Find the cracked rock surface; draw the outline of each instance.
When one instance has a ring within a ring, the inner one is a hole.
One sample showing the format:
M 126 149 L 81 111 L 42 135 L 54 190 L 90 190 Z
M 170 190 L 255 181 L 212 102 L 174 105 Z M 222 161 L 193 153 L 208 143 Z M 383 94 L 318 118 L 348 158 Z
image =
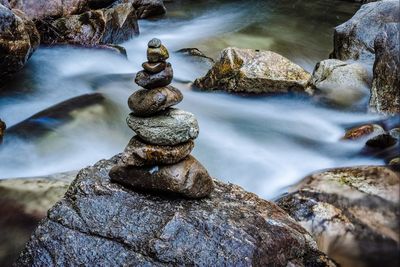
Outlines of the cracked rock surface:
M 97 266 L 190 266 L 196 265 L 203 266 L 336 266 L 316 249 L 316 245 L 307 232 L 275 204 L 261 199 L 237 186 L 216 181 L 216 187 L 210 197 L 199 200 L 192 200 L 139 193 L 110 182 L 108 172 L 119 160 L 118 156 L 108 160 L 102 160 L 93 166 L 82 169 L 62 200 L 49 211 L 47 219 L 43 220 L 33 234 L 29 242 L 17 261 L 15 266 L 92 266 L 95 262 Z

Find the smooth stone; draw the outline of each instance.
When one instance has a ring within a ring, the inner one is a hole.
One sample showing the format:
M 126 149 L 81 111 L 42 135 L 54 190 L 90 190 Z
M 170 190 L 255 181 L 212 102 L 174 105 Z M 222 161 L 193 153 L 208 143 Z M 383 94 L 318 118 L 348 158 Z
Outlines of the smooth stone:
M 150 116 L 166 109 L 172 106 L 177 104 L 182 101 L 183 97 L 182 93 L 177 89 L 171 86 L 162 87 L 149 90 L 145 89 L 141 89 L 135 92 L 129 97 L 128 101 L 128 105 L 132 112 L 136 116 L 144 116 L 142 117 Z
M 381 134 L 379 135 L 374 137 L 370 139 L 366 142 L 366 146 L 373 148 L 380 149 L 384 149 L 392 146 L 396 144 L 398 140 L 389 134 Z
M 151 48 L 160 48 L 162 44 L 160 39 L 156 38 L 151 39 L 148 43 L 148 47 Z
M 118 165 L 112 168 L 109 174 L 112 181 L 137 189 L 147 191 L 162 192 L 178 194 L 190 198 L 203 198 L 210 195 L 214 188 L 214 184 L 206 169 L 193 157 L 189 156 L 185 160 L 173 165 L 155 166 L 145 167 L 123 166 Z
M 149 143 L 159 145 L 176 145 L 197 138 L 199 131 L 198 122 L 193 114 L 179 109 L 171 108 L 161 114 L 151 117 L 144 118 L 135 116 L 131 113 L 127 118 L 127 124 L 141 139 Z
M 162 87 L 169 85 L 172 81 L 173 77 L 173 71 L 172 67 L 170 63 L 168 63 L 165 69 L 162 71 L 158 73 L 154 74 L 152 74 L 146 71 L 142 71 L 138 72 L 136 76 L 135 81 L 138 85 L 147 89 L 151 89 L 155 88 Z
M 167 65 L 165 62 L 149 63 L 151 62 L 144 62 L 142 65 L 143 69 L 153 74 L 158 73 L 165 69 Z
M 153 145 L 145 143 L 136 136 L 131 139 L 124 152 L 119 163 L 121 165 L 140 166 L 162 164 L 174 164 L 182 160 L 189 155 L 192 150 L 194 146 L 194 142 L 191 139 L 190 141 L 173 146 L 165 146 Z
M 148 48 L 147 51 L 147 57 L 148 61 L 152 63 L 161 62 L 165 62 L 169 57 L 169 53 L 167 49 L 164 45 L 162 45 L 158 48 Z
M 380 125 L 376 124 L 364 124 L 366 125 L 357 126 L 347 130 L 343 138 L 341 139 L 350 140 L 357 140 L 362 139 L 369 138 L 385 133 L 385 130 Z

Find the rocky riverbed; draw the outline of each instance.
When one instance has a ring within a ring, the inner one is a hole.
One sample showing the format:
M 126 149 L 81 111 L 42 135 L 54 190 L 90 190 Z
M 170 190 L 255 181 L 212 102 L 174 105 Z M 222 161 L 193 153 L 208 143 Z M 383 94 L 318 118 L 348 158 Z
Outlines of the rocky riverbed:
M 143 265 L 166 266 L 174 265 L 311 266 L 397 266 L 399 262 L 399 111 L 399 2 L 394 0 L 376 1 L 260 1 L 200 1 L 196 2 L 151 0 L 131 1 L 20 1 L 2 0 L 0 4 L 0 87 L 0 178 L 12 178 L 0 181 L 2 209 L 1 216 L 0 265 L 32 266 L 84 265 Z M 52 173 L 83 168 L 80 172 L 46 176 Z M 137 135 L 133 136 L 124 123 L 129 108 L 131 113 L 126 122 Z M 17 179 L 13 177 L 42 175 L 38 178 Z M 124 152 L 107 160 L 96 161 L 120 153 L 126 145 Z M 229 182 L 241 184 L 244 189 Z

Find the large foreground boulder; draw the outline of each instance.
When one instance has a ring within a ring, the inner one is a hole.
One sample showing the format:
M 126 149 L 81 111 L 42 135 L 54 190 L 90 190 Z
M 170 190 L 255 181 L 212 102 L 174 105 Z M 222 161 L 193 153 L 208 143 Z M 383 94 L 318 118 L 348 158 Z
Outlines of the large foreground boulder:
M 139 19 L 155 16 L 160 15 L 166 13 L 166 9 L 164 5 L 164 1 L 162 0 L 119 0 L 115 3 L 132 3 L 134 7 L 136 10 L 136 14 Z
M 292 192 L 278 200 L 278 204 L 312 234 L 320 249 L 342 266 L 399 266 L 399 241 L 400 203 L 399 199 L 400 181 L 399 173 L 386 167 L 368 166 L 327 170 L 310 176 L 303 180 Z
M 231 92 L 254 93 L 276 93 L 299 92 L 304 92 L 307 83 L 311 75 L 303 69 L 286 58 L 280 55 L 270 51 L 261 51 L 249 49 L 229 48 L 223 49 L 219 59 L 204 77 L 198 79 L 193 83 L 197 88 L 212 90 L 225 90 Z
M 370 107 L 377 112 L 388 114 L 400 114 L 400 32 L 400 23 L 392 23 L 386 25 L 384 29 L 375 40 L 374 46 L 376 57 L 373 70 L 374 74 L 373 83 L 371 91 Z
M 57 19 L 53 21 L 38 21 L 37 25 L 42 38 L 42 43 L 50 44 L 59 43 L 64 43 L 86 45 L 93 45 L 113 43 L 117 44 L 122 42 L 128 40 L 139 33 L 139 28 L 137 23 L 136 10 L 130 2 L 126 4 L 121 4 L 108 8 L 88 11 L 82 14 L 69 16 Z
M 334 50 L 331 57 L 342 60 L 362 60 L 368 62 L 373 63 L 375 56 L 374 42 L 377 35 L 383 31 L 386 24 L 391 23 L 400 23 L 399 8 L 399 0 L 386 0 L 384 1 L 379 1 L 363 5 L 357 13 L 348 21 L 336 27 L 334 34 Z
M 0 4 L 0 80 L 7 77 L 23 68 L 23 67 L 27 61 L 39 44 L 40 40 L 39 34 L 33 22 L 27 19 L 21 11 L 17 10 L 12 11 L 8 8 Z
M 119 184 L 111 183 L 108 173 L 120 158 L 116 157 L 108 161 L 104 159 L 91 167 L 81 170 L 76 179 L 71 185 L 64 198 L 49 211 L 47 219 L 41 222 L 16 263 L 17 266 L 90 266 L 94 263 L 99 266 L 284 266 L 335 266 L 325 256 L 316 250 L 315 244 L 310 235 L 281 209 L 274 204 L 258 198 L 256 195 L 246 192 L 237 186 L 216 181 L 216 188 L 209 198 L 193 200 L 136 192 Z

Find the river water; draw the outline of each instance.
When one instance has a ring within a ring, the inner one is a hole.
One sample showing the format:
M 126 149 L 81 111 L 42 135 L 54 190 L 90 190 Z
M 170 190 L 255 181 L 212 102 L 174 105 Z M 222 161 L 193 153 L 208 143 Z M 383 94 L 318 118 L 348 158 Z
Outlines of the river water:
M 33 115 L 62 101 L 85 94 L 100 93 L 105 97 L 105 101 L 71 110 L 57 110 L 57 122 L 44 116 L 35 119 L 35 123 L 43 124 L 51 130 L 33 138 L 34 129 L 24 127 L 29 138 L 21 139 L 10 135 L 0 149 L 0 178 L 37 176 L 82 168 L 122 151 L 133 134 L 124 122 L 129 111 L 126 104 L 127 97 L 138 87 L 133 83 L 134 74 L 145 59 L 146 42 L 154 37 L 161 38 L 171 52 L 186 47 L 196 47 L 214 58 L 222 48 L 229 46 L 273 50 L 287 57 L 311 72 L 317 61 L 327 58 L 332 48 L 332 28 L 346 20 L 357 10 L 358 5 L 343 1 L 245 1 L 229 1 L 205 0 L 194 3 L 178 1 L 168 4 L 168 13 L 165 17 L 152 20 L 140 21 L 141 35 L 122 44 L 128 51 L 128 60 L 110 52 L 63 46 L 49 48 L 43 47 L 36 51 L 26 67 L 0 95 L 0 117 L 11 127 Z M 206 67 L 176 53 L 171 53 L 170 60 L 174 67 L 175 77 L 174 85 L 183 91 L 184 101 L 177 106 L 193 113 L 198 117 L 200 132 L 193 154 L 206 166 L 212 176 L 222 180 L 235 183 L 265 198 L 275 197 L 310 172 L 325 168 L 366 164 L 382 164 L 380 160 L 361 157 L 358 153 L 364 143 L 358 142 L 351 143 L 340 141 L 345 126 L 378 119 L 377 116 L 358 111 L 335 109 L 319 105 L 305 98 L 284 96 L 276 97 L 267 96 L 249 97 L 220 93 L 200 92 L 192 90 L 188 82 L 205 73 Z

